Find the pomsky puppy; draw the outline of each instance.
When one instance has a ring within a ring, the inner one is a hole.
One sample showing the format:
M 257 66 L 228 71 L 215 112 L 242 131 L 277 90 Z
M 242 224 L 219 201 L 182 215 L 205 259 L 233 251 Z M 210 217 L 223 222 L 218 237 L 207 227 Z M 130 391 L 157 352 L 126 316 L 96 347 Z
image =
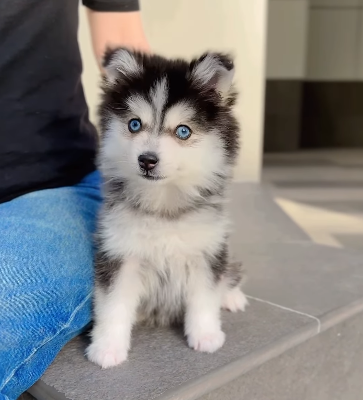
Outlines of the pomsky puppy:
M 183 60 L 171 60 L 155 55 L 147 55 L 120 48 L 107 51 L 104 59 L 105 77 L 103 83 L 103 100 L 100 108 L 102 136 L 98 162 L 104 181 L 103 187 L 105 200 L 100 214 L 97 237 L 98 253 L 96 259 L 94 310 L 94 324 L 91 343 L 86 352 L 89 359 L 104 368 L 116 366 L 127 359 L 133 324 L 139 321 L 154 325 L 166 325 L 183 322 L 188 345 L 195 350 L 212 353 L 224 345 L 225 335 L 221 328 L 220 309 L 225 308 L 231 311 L 243 310 L 247 301 L 240 288 L 243 275 L 241 263 L 230 261 L 227 242 L 230 228 L 225 206 L 227 187 L 231 179 L 239 148 L 239 128 L 232 111 L 236 96 L 232 83 L 234 68 L 231 58 L 225 54 L 207 53 L 190 62 Z

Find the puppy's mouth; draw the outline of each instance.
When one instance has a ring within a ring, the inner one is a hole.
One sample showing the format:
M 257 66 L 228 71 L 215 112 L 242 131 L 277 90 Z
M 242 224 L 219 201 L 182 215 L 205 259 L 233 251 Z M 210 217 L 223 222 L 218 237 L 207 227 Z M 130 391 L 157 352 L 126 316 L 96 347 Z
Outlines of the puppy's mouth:
M 165 177 L 163 176 L 159 176 L 151 175 L 148 173 L 147 173 L 140 174 L 141 177 L 147 180 L 152 181 L 159 181 L 165 179 Z

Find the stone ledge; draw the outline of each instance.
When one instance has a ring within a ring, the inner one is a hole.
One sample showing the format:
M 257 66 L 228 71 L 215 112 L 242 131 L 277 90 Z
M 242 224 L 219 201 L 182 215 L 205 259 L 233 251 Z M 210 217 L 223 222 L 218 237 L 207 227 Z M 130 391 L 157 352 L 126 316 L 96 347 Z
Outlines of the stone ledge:
M 85 336 L 76 338 L 65 347 L 41 379 L 29 391 L 40 400 L 90 400 L 94 398 L 105 400 L 177 400 L 191 400 L 203 397 L 250 371 L 317 335 L 319 331 L 323 331 L 363 311 L 363 281 L 362 276 L 363 258 L 361 253 L 315 245 L 306 236 L 279 208 L 265 189 L 257 185 L 240 185 L 234 186 L 231 208 L 236 230 L 231 239 L 232 249 L 238 258 L 242 258 L 250 276 L 245 292 L 251 297 L 251 304 L 245 313 L 223 313 L 224 330 L 227 334 L 226 345 L 213 355 L 200 354 L 189 349 L 180 330 L 135 329 L 129 362 L 114 369 L 103 371 L 86 360 L 83 354 L 86 344 Z

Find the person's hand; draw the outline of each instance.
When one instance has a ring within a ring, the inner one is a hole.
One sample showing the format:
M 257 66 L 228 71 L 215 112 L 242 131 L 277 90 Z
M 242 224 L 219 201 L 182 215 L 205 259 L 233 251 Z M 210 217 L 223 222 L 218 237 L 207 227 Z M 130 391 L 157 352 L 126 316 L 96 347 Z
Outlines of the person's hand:
M 88 14 L 91 30 L 93 47 L 96 58 L 99 65 L 102 71 L 102 61 L 106 48 L 110 48 L 122 46 L 135 50 L 143 52 L 150 52 L 150 47 L 145 35 L 140 12 L 97 12 L 88 10 Z

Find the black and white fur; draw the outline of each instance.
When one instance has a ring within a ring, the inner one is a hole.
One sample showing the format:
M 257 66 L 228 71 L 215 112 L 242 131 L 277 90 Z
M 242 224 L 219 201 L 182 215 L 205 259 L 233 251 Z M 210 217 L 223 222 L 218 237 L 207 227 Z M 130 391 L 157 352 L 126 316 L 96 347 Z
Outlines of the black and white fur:
M 207 53 L 190 63 L 183 60 L 170 60 L 154 55 L 144 55 L 121 48 L 106 53 L 104 64 L 106 75 L 103 85 L 104 94 L 101 109 L 102 140 L 98 161 L 104 180 L 104 202 L 99 221 L 92 342 L 86 351 L 89 359 L 104 368 L 115 366 L 126 360 L 130 344 L 131 331 L 134 323 L 140 320 L 150 324 L 165 325 L 184 321 L 185 333 L 190 348 L 204 352 L 214 352 L 222 346 L 226 336 L 221 329 L 220 311 L 221 307 L 234 311 L 243 310 L 248 301 L 240 289 L 242 274 L 241 263 L 230 263 L 227 245 L 230 226 L 225 207 L 227 186 L 231 178 L 239 147 L 239 128 L 231 109 L 236 100 L 232 86 L 233 64 L 227 54 Z M 139 155 L 152 152 L 158 159 L 156 167 L 150 171 L 143 170 L 138 163 Z M 176 136 L 176 129 L 180 124 L 189 126 L 192 132 L 190 139 L 182 140 Z M 129 132 L 128 121 L 136 117 L 143 123 L 139 133 Z

